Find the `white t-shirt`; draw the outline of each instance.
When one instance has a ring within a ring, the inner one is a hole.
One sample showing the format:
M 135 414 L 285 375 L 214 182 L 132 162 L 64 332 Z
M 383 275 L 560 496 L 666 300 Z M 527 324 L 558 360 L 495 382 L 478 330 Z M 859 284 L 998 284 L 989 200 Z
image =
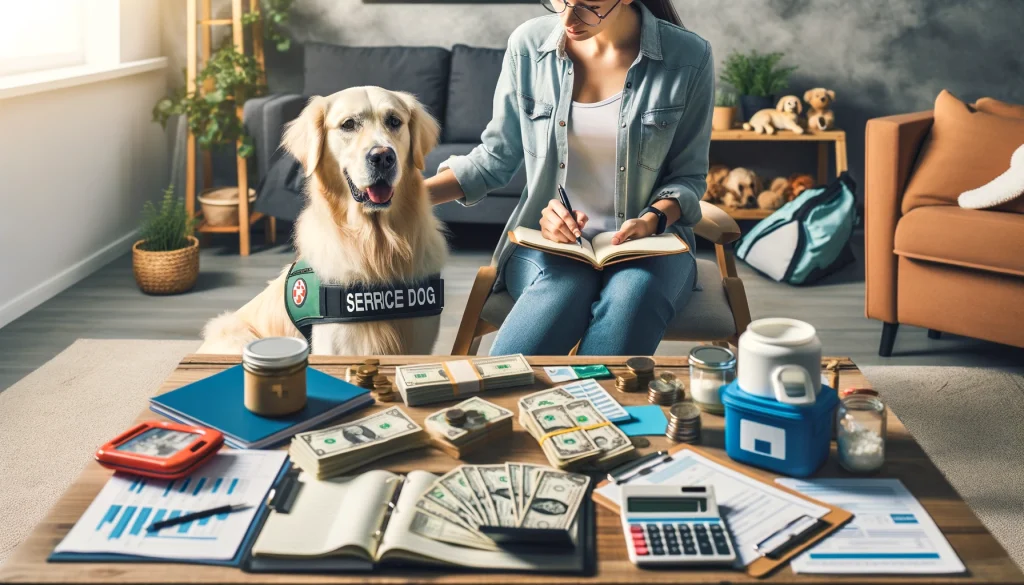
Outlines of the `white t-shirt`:
M 596 103 L 572 103 L 568 128 L 568 154 L 565 190 L 573 210 L 585 212 L 589 217 L 589 221 L 583 231 L 583 236 L 589 239 L 598 233 L 615 230 L 614 204 L 617 125 L 621 98 L 621 93 Z

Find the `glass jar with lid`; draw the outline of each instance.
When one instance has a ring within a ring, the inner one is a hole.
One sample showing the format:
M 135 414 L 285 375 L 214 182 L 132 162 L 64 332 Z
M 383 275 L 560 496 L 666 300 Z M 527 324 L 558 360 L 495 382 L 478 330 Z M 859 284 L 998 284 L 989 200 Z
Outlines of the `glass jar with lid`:
M 719 396 L 719 390 L 721 386 L 729 384 L 735 379 L 736 371 L 736 358 L 734 353 L 727 348 L 715 346 L 699 346 L 689 351 L 690 393 L 693 401 L 700 409 L 706 412 L 720 415 L 724 414 L 724 409 Z
M 307 403 L 306 373 L 310 345 L 303 339 L 287 337 L 271 337 L 253 341 L 246 345 L 242 354 L 242 363 L 244 371 L 244 403 L 246 408 L 256 414 L 263 416 L 282 416 L 300 411 Z
M 836 420 L 836 434 L 839 462 L 844 469 L 854 473 L 869 473 L 877 471 L 883 466 L 885 459 L 886 433 L 886 409 L 877 392 L 866 388 L 851 388 L 840 393 L 841 401 L 837 409 Z

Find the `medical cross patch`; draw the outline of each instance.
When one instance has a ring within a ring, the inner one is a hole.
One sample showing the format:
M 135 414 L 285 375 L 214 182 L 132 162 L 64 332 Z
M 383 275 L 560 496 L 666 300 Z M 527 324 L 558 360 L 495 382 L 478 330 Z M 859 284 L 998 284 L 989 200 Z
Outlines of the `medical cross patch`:
M 307 287 L 304 279 L 301 278 L 296 280 L 292 288 L 291 295 L 295 306 L 300 307 L 304 304 L 307 296 Z

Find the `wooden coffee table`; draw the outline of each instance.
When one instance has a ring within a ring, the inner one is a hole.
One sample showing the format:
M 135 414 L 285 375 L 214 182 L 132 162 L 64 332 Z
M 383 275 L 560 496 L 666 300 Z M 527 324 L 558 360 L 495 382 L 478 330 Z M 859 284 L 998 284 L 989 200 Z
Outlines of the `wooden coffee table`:
M 106 563 L 48 564 L 46 559 L 106 482 L 111 473 L 92 462 L 5 564 L 0 567 L 0 582 L 125 583 L 415 583 L 679 583 L 683 582 L 722 583 L 757 581 L 740 572 L 727 570 L 640 570 L 629 562 L 618 516 L 597 505 L 597 571 L 593 577 L 554 577 L 545 575 L 450 573 L 443 569 L 411 571 L 386 570 L 378 575 L 294 575 L 248 574 L 237 569 L 197 565 L 138 563 L 110 564 Z M 898 419 L 889 412 L 887 464 L 879 476 L 899 478 L 924 505 L 968 569 L 965 575 L 912 577 L 900 576 L 850 576 L 794 575 L 787 565 L 764 581 L 794 583 L 1024 583 L 1024 575 L 940 473 Z M 237 364 L 238 357 L 196 355 L 185 358 L 159 391 L 165 392 Z M 439 474 L 463 463 L 432 449 L 403 453 L 377 462 L 372 465 L 397 471 L 423 469 Z M 518 461 L 546 462 L 534 439 L 514 422 L 514 438 L 484 458 L 467 460 L 471 463 Z M 624 357 L 538 357 L 529 359 L 535 367 L 574 364 L 605 364 L 615 372 L 623 370 Z M 704 414 L 702 446 L 724 456 L 723 418 Z M 487 399 L 516 411 L 516 401 L 521 395 L 550 386 L 540 369 L 535 386 L 484 394 Z M 828 357 L 823 362 L 839 359 L 841 388 L 870 385 L 850 359 Z M 362 362 L 361 358 L 315 357 L 310 362 L 317 368 L 343 378 L 347 365 Z M 438 356 L 381 357 L 381 370 L 389 375 L 395 365 L 438 361 Z M 686 380 L 688 375 L 685 357 L 658 357 L 658 370 L 670 370 Z M 615 394 L 611 379 L 602 382 L 625 405 L 646 404 L 646 394 Z M 834 451 L 828 463 L 817 477 L 847 477 L 837 464 Z M 406 409 L 419 421 L 444 405 L 439 404 Z M 648 437 L 650 444 L 642 453 L 670 446 L 665 437 Z M 160 418 L 147 410 L 140 414 L 139 420 Z M 775 475 L 757 472 L 769 480 Z

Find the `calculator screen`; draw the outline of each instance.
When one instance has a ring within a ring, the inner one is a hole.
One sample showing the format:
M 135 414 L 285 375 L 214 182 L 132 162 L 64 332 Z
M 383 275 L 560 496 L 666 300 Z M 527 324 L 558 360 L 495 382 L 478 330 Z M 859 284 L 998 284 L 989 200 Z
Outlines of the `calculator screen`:
M 197 434 L 162 428 L 150 428 L 150 429 L 122 444 L 116 447 L 117 450 L 160 458 L 168 458 L 189 445 L 197 438 Z
M 658 497 L 628 497 L 627 510 L 633 513 L 648 513 L 671 512 L 684 513 L 707 512 L 707 502 L 705 498 Z

